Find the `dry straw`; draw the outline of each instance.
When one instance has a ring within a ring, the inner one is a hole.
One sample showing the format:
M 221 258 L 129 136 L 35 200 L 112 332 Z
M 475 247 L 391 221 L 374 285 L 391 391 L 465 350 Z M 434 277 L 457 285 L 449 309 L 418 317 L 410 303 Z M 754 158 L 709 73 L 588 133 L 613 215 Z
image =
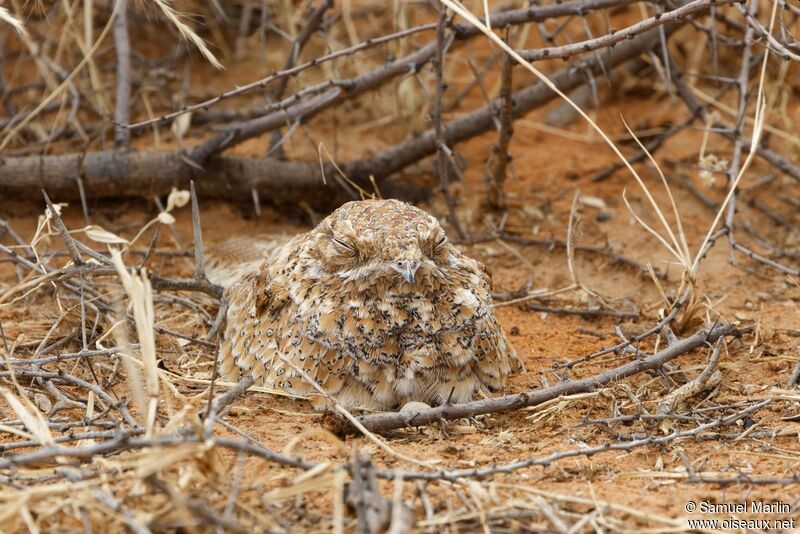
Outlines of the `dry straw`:
M 181 15 L 173 8 L 169 0 L 153 0 L 154 4 L 160 9 L 166 18 L 170 21 L 184 38 L 195 46 L 211 65 L 218 69 L 223 69 L 224 67 L 209 49 L 204 40 L 197 35 L 182 19 Z M 124 3 L 124 1 L 116 3 Z
M 456 529 L 468 531 L 507 528 L 514 520 L 538 530 L 580 531 L 585 530 L 684 529 L 684 522 L 598 499 L 589 481 L 587 497 L 537 490 L 539 472 L 524 466 L 556 464 L 568 458 L 589 462 L 590 455 L 672 443 L 669 436 L 658 436 L 643 418 L 635 422 L 647 436 L 633 444 L 621 441 L 553 452 L 538 463 L 523 438 L 541 441 L 542 447 L 560 448 L 560 441 L 547 441 L 541 430 L 557 425 L 568 415 L 600 416 L 613 399 L 614 416 L 608 425 L 642 407 L 638 391 L 626 389 L 630 399 L 616 399 L 611 388 L 554 399 L 502 421 L 487 419 L 472 427 L 487 442 L 508 445 L 521 458 L 506 466 L 478 466 L 488 449 L 469 450 L 472 467 L 446 479 L 460 460 L 452 458 L 436 468 L 414 453 L 442 439 L 429 434 L 456 430 L 456 426 L 433 428 L 394 440 L 372 434 L 359 419 L 330 399 L 338 414 L 363 431 L 366 438 L 343 441 L 322 430 L 279 434 L 273 441 L 286 446 L 281 456 L 238 425 L 238 413 L 269 429 L 306 421 L 270 402 L 254 397 L 225 416 L 221 409 L 201 422 L 208 381 L 208 340 L 200 337 L 217 302 L 207 296 L 180 290 L 169 295 L 147 270 L 131 270 L 134 243 L 154 224 L 174 224 L 173 210 L 189 201 L 186 191 L 173 191 L 165 210 L 139 231 L 119 235 L 87 222 L 82 230 L 60 232 L 59 204 L 40 219 L 31 243 L 1 248 L 25 275 L 0 296 L 4 315 L 12 302 L 33 315 L 41 302 L 59 311 L 35 339 L 18 338 L 4 348 L 6 387 L 0 389 L 3 407 L 10 415 L 0 426 L 5 435 L 0 497 L 0 522 L 7 531 L 41 531 L 86 526 L 96 530 L 145 532 L 206 525 L 217 531 L 243 532 L 270 528 L 351 531 L 361 518 L 348 511 L 355 485 L 347 464 L 339 460 L 344 448 L 379 448 L 371 476 L 383 481 L 366 506 L 391 506 L 389 531 Z M 723 430 L 723 417 L 731 423 L 765 406 L 750 399 L 733 404 L 706 403 L 692 415 L 690 427 L 705 421 L 697 430 L 680 433 L 681 443 L 692 443 L 709 429 Z M 798 392 L 789 389 L 764 392 L 780 406 L 729 443 L 796 438 L 797 431 L 773 416 L 798 401 Z M 695 270 L 676 202 L 661 174 L 672 210 L 668 218 L 653 206 L 664 229 L 647 228 L 692 274 Z M 59 257 L 46 254 L 56 233 L 111 245 L 110 258 L 76 262 L 72 252 L 61 269 L 53 266 Z M 762 65 L 755 119 L 756 129 L 748 157 L 732 184 L 726 203 L 747 169 L 764 127 L 765 59 Z M 690 469 L 619 473 L 620 478 L 638 476 L 687 483 L 704 473 L 694 473 Z M 571 287 L 581 284 L 574 262 L 578 196 L 573 200 L 567 239 Z M 73 402 L 55 418 L 37 404 L 44 392 Z M 630 342 L 614 351 L 614 357 L 641 356 L 649 345 Z M 85 56 L 92 57 L 104 35 L 96 42 L 87 23 Z M 314 438 L 316 447 L 303 450 L 314 462 L 294 457 L 299 443 Z M 410 498 L 419 513 L 411 523 L 403 523 L 402 512 Z M 752 490 L 758 477 L 726 473 Z M 79 301 L 84 318 L 65 338 Z M 63 339 L 84 349 L 71 353 L 53 345 Z M 139 425 L 126 410 L 130 396 L 144 425 Z M 128 343 L 126 328 L 132 321 L 139 344 Z M 401 461 L 421 467 L 420 471 L 399 471 Z M 174 411 L 167 404 L 175 398 L 186 402 Z M 93 2 L 84 2 L 84 16 L 91 15 Z M 13 356 L 19 344 L 25 344 L 25 353 Z M 321 395 L 326 392 L 301 371 Z M 169 369 L 159 369 L 159 356 L 164 358 Z M 102 346 L 114 338 L 118 347 Z M 776 17 L 773 3 L 770 32 Z M 232 386 L 216 379 L 215 386 Z M 721 207 L 712 230 L 721 220 Z
M 130 299 L 140 346 L 140 351 L 145 371 L 145 390 L 147 397 L 146 422 L 145 426 L 148 438 L 154 434 L 159 391 L 158 368 L 154 332 L 155 316 L 154 312 L 152 288 L 147 276 L 147 272 L 145 268 L 139 273 L 130 273 L 124 264 L 120 251 L 110 246 L 110 254 L 123 286 Z
M 0 143 L 0 152 L 5 149 L 12 139 L 26 126 L 44 109 L 52 102 L 61 95 L 97 51 L 113 26 L 113 23 L 119 8 L 125 2 L 115 2 L 114 7 L 107 23 L 97 40 L 88 52 L 79 63 L 62 82 L 62 83 L 38 104 L 34 110 L 29 113 L 8 132 Z
M 512 57 L 516 61 L 527 69 L 564 100 L 583 118 L 589 123 L 619 158 L 635 179 L 644 193 L 666 233 L 667 238 L 660 234 L 637 215 L 622 193 L 626 204 L 638 222 L 662 244 L 677 260 L 683 268 L 680 293 L 682 293 L 684 284 L 688 283 L 693 286 L 703 251 L 735 191 L 742 177 L 748 168 L 756 152 L 763 130 L 765 117 L 764 86 L 769 49 L 765 50 L 760 78 L 754 122 L 755 126 L 749 153 L 730 188 L 694 258 L 689 251 L 676 203 L 665 178 L 656 161 L 625 123 L 629 133 L 645 152 L 658 171 L 668 196 L 676 222 L 677 228 L 674 232 L 664 214 L 647 186 L 634 168 L 612 140 L 587 113 L 564 93 L 545 75 L 524 59 L 499 36 L 493 32 L 488 24 L 484 24 L 457 0 L 441 0 L 442 3 L 464 18 Z M 773 29 L 778 2 L 773 2 L 773 6 L 769 29 L 770 35 Z
M 0 6 L 0 20 L 4 21 L 15 29 L 19 34 L 23 36 L 27 35 L 27 33 L 22 22 L 17 18 L 12 15 L 7 8 Z
M 724 200 L 720 206 L 714 219 L 704 239 L 692 264 L 692 274 L 698 268 L 702 253 L 727 206 L 734 194 L 738 185 L 751 163 L 757 151 L 762 135 L 767 114 L 764 90 L 767 63 L 769 56 L 769 47 L 765 47 L 759 80 L 754 121 L 754 128 L 749 152 L 737 175 L 731 184 Z M 773 31 L 779 1 L 772 1 L 773 6 L 770 18 L 769 33 Z
M 650 204 L 670 238 L 671 244 L 663 237 L 656 232 L 654 232 L 658 239 L 681 264 L 687 271 L 691 270 L 690 258 L 681 253 L 681 248 L 664 215 L 651 193 L 637 172 L 613 141 L 586 112 L 563 92 L 545 75 L 523 58 L 500 37 L 464 7 L 461 3 L 454 0 L 440 0 L 446 5 L 483 33 L 521 65 L 531 72 L 548 87 L 568 103 L 581 117 L 585 119 L 609 146 L 632 174 L 642 189 Z

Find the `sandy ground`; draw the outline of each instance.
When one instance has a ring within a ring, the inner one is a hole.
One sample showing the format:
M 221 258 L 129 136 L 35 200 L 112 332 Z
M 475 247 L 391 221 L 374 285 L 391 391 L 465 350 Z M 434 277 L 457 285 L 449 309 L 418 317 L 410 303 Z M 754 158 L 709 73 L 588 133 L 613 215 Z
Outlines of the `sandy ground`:
M 531 467 L 493 478 L 497 502 L 530 488 L 566 498 L 581 497 L 625 512 L 633 525 L 635 513 L 673 518 L 691 517 L 685 510 L 687 501 L 735 503 L 747 500 L 781 501 L 794 507 L 789 514 L 766 514 L 761 518 L 797 517 L 800 486 L 734 484 L 723 486 L 688 482 L 682 455 L 697 472 L 720 477 L 783 477 L 798 473 L 800 462 L 798 403 L 779 402 L 752 415 L 758 429 L 779 429 L 784 435 L 767 438 L 689 440 L 561 460 L 546 467 Z M 513 174 L 508 181 L 508 231 L 529 237 L 565 239 L 574 192 L 589 200 L 580 205 L 577 244 L 607 245 L 627 258 L 669 273 L 660 283 L 665 294 L 675 296 L 681 271 L 663 247 L 637 223 L 621 198 L 624 190 L 632 207 L 647 223 L 658 224 L 640 189 L 625 170 L 597 184 L 590 177 L 616 161 L 610 150 L 582 124 L 575 124 L 559 135 L 542 131 L 542 121 L 552 106 L 529 115 L 517 124 L 512 144 Z M 659 400 L 668 392 L 664 379 L 647 374 L 619 383 L 592 397 L 437 427 L 393 432 L 384 436 L 394 450 L 450 468 L 485 466 L 612 442 L 637 433 L 664 435 L 674 428 L 689 429 L 693 423 L 586 424 L 587 420 L 655 411 Z M 684 335 L 709 320 L 756 324 L 758 333 L 730 343 L 721 360 L 722 384 L 711 398 L 697 399 L 687 412 L 766 397 L 772 388 L 784 388 L 800 356 L 800 288 L 797 281 L 737 255 L 738 266 L 731 265 L 727 243 L 721 239 L 703 262 L 696 283 L 703 307 Z M 615 310 L 640 310 L 640 319 L 591 318 L 531 311 L 519 306 L 499 306 L 498 316 L 528 371 L 512 378 L 505 393 L 526 391 L 562 380 L 590 376 L 617 363 L 610 357 L 554 374 L 552 367 L 615 343 L 614 325 L 629 335 L 652 326 L 664 303 L 653 279 L 633 268 L 614 264 L 606 257 L 577 252 L 574 260 L 577 279 Z M 336 444 L 324 434 L 325 421 L 305 403 L 255 392 L 238 401 L 228 420 L 277 451 L 291 449 L 311 460 L 346 461 L 354 448 L 369 450 L 378 467 L 410 469 L 408 465 L 378 449 L 365 437 L 350 437 Z M 496 293 L 505 294 L 527 289 L 557 290 L 572 284 L 564 250 L 495 241 L 463 246 L 466 252 L 484 262 L 493 272 Z M 232 236 L 304 232 L 310 220 L 289 219 L 267 206 L 258 218 L 248 203 L 226 204 L 207 199 L 201 201 L 204 237 L 210 247 Z M 594 115 L 607 132 L 622 136 L 621 113 L 636 130 L 656 128 L 675 117 L 677 105 L 667 94 L 633 86 L 624 94 L 604 97 L 604 109 Z M 465 183 L 454 186 L 460 198 L 458 213 L 472 235 L 487 235 L 503 216 L 481 208 L 486 189 L 482 168 L 496 137 L 489 133 L 458 146 L 469 163 Z M 720 200 L 724 194 L 724 179 L 706 185 L 694 168 L 703 134 L 687 130 L 668 143 L 657 155 L 668 174 L 682 174 L 710 199 Z M 93 202 L 93 222 L 128 237 L 156 212 L 151 201 Z M 691 251 L 696 251 L 715 215 L 677 183 L 673 189 Z M 401 126 L 367 123 L 338 145 L 337 157 L 347 158 L 392 142 Z M 34 305 L 0 309 L 5 335 L 12 340 L 52 319 L 41 300 Z M 771 169 L 757 161 L 743 183 L 747 198 L 757 198 L 790 218 L 794 213 L 777 199 L 791 184 L 781 176 L 762 189 L 746 190 Z M 3 199 L 0 213 L 26 240 L 32 236 L 41 206 Z M 252 459 L 246 461 L 245 481 L 267 489 L 286 484 L 295 474 Z M 742 201 L 738 217 L 787 247 L 797 239 Z M 191 225 L 188 208 L 176 212 L 175 236 L 166 233 L 174 248 L 190 249 Z M 464 497 L 442 485 L 428 486 L 440 509 L 464 507 Z M 596 306 L 598 300 L 584 291 L 570 291 L 556 296 L 549 306 Z M 673 362 L 691 378 L 700 373 L 710 352 L 703 349 Z M 190 274 L 191 259 L 157 258 L 152 271 Z M 286 145 L 291 156 L 315 158 L 312 145 L 298 136 Z M 665 207 L 665 196 L 651 164 L 638 168 Z M 260 155 L 265 143 L 263 136 L 236 147 L 235 154 Z M 308 522 L 328 508 L 327 496 L 309 497 Z M 420 205 L 443 219 L 446 212 L 440 194 Z M 65 219 L 70 229 L 84 226 L 77 205 L 65 209 Z M 0 265 L 0 284 L 6 288 L 13 280 L 13 268 L 5 262 Z M 229 79 L 249 78 L 246 64 L 228 70 Z M 332 143 L 328 125 L 317 125 L 313 134 Z M 730 147 L 714 140 L 709 147 L 725 155 Z M 179 366 L 180 358 L 164 355 L 166 368 Z M 744 431 L 738 426 L 719 430 L 733 435 Z M 477 522 L 465 522 L 464 530 L 480 529 Z M 236 455 L 222 456 L 234 470 Z M 479 94 L 463 104 L 478 104 Z M 512 530 L 519 526 L 511 520 L 504 526 Z M 187 384 L 186 391 L 202 391 Z M 169 348 L 181 351 L 170 339 Z M 390 482 L 383 491 L 391 496 Z

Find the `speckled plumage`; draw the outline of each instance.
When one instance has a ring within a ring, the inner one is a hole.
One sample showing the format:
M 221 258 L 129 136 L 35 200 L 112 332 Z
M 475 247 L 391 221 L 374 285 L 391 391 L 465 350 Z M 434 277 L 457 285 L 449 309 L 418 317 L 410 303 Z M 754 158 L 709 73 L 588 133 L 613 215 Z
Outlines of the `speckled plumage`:
M 221 348 L 220 374 L 237 381 L 242 373 L 252 374 L 257 384 L 310 398 L 319 409 L 326 401 L 284 360 L 293 362 L 345 406 L 353 409 L 386 410 L 413 400 L 434 404 L 469 401 L 478 390 L 494 391 L 503 386 L 508 375 L 523 368 L 495 317 L 490 294 L 490 278 L 485 268 L 450 244 L 436 219 L 420 209 L 395 200 L 371 200 L 346 203 L 309 232 L 291 239 L 226 290 L 229 302 L 226 330 Z

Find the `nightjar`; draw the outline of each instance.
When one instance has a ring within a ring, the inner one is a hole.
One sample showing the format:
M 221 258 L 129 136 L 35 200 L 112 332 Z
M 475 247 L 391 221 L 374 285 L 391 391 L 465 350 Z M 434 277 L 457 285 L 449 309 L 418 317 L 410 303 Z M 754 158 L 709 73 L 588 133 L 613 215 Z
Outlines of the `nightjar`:
M 524 368 L 496 319 L 492 303 L 490 274 L 481 263 L 464 255 L 449 242 L 437 219 L 420 209 L 396 200 L 367 200 L 350 202 L 337 209 L 314 229 L 282 243 L 264 245 L 265 258 L 256 263 L 243 262 L 228 269 L 228 278 L 239 278 L 225 290 L 229 305 L 226 328 L 220 350 L 220 374 L 235 382 L 244 374 L 251 374 L 259 385 L 310 399 L 319 410 L 328 403 L 293 367 L 301 369 L 348 409 L 387 410 L 414 400 L 433 405 L 471 400 L 478 391 L 491 392 L 503 387 L 507 376 Z

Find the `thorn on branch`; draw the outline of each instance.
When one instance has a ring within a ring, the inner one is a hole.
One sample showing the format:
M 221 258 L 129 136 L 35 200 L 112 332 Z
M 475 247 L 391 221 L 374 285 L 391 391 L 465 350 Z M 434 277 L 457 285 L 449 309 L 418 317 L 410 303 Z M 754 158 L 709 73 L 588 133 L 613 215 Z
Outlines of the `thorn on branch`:
M 69 233 L 61 217 L 60 213 L 53 204 L 44 189 L 42 192 L 50 213 L 56 225 L 57 229 L 65 243 L 69 251 L 76 266 L 80 266 L 83 265 L 83 261 L 76 245 L 75 241 Z

